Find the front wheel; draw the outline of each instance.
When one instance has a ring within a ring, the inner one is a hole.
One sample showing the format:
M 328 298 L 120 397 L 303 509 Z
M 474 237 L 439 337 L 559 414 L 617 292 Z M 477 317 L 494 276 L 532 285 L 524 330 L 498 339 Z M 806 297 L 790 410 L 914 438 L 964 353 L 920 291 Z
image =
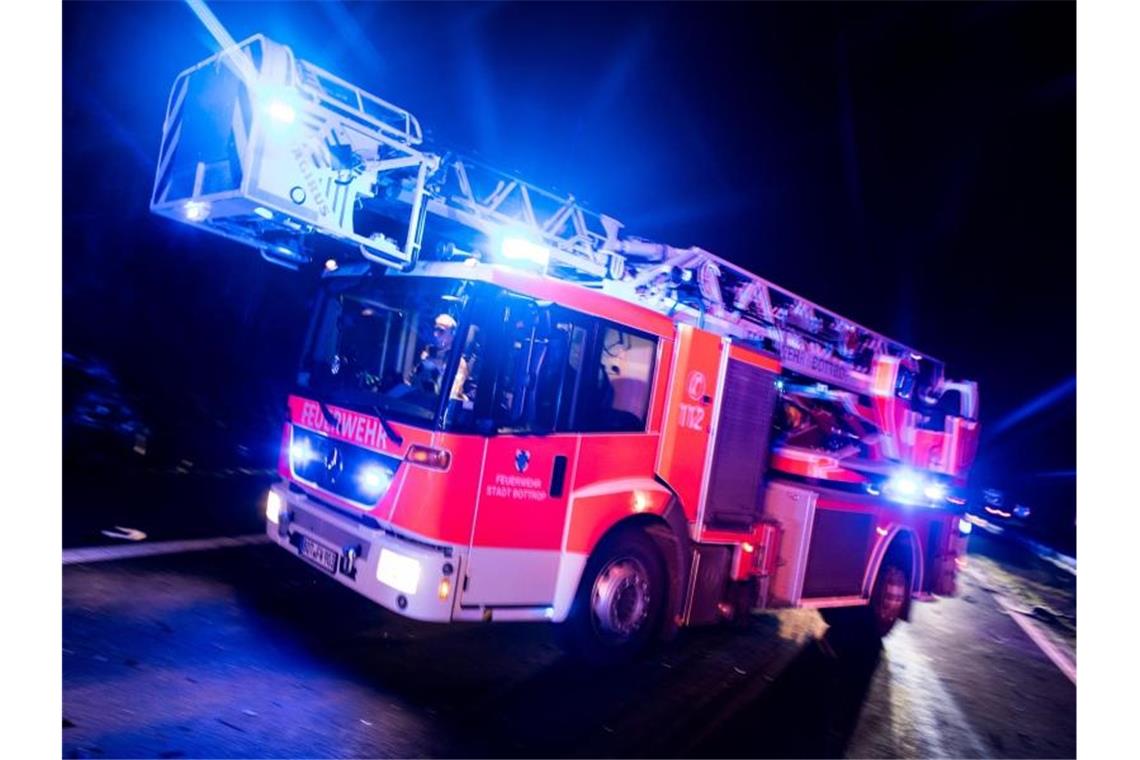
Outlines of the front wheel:
M 656 544 L 642 530 L 628 529 L 604 540 L 588 561 L 567 621 L 564 625 L 565 643 L 572 653 L 588 661 L 599 663 L 610 663 L 630 659 L 644 649 L 660 628 L 667 587 L 663 562 Z

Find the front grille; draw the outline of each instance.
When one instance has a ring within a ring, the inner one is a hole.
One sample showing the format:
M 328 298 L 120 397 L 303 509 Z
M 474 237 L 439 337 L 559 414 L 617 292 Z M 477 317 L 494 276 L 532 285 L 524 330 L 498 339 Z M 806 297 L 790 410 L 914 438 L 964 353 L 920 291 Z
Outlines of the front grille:
M 368 507 L 375 505 L 386 493 L 396 473 L 400 460 L 396 458 L 372 451 L 301 428 L 293 425 L 290 453 L 290 459 L 293 472 L 298 479 L 322 490 Z

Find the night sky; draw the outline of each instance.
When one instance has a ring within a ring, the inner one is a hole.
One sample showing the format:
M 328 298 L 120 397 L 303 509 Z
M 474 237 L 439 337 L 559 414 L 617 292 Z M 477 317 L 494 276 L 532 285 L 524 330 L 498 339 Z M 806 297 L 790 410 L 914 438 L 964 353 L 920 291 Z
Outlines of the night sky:
M 298 55 L 414 112 L 438 150 L 458 149 L 543 186 L 567 192 L 626 224 L 626 233 L 680 246 L 699 245 L 834 310 L 947 361 L 949 375 L 980 382 L 983 435 L 976 484 L 998 485 L 1032 506 L 1064 544 L 1075 514 L 1076 220 L 1076 10 L 1068 3 L 688 4 L 225 3 L 213 8 L 236 40 L 257 32 L 292 46 Z M 224 459 L 240 444 L 270 462 L 314 283 L 261 260 L 253 250 L 150 215 L 147 210 L 168 90 L 178 72 L 215 51 L 213 40 L 183 3 L 65 3 L 63 7 L 64 348 L 110 364 L 155 430 L 156 456 Z

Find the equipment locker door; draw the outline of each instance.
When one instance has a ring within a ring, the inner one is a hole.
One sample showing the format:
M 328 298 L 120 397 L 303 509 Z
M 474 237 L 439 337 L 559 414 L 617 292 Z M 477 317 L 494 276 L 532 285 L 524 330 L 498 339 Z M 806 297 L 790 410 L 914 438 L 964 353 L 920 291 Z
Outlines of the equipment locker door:
M 714 403 L 718 390 L 721 355 L 724 345 L 719 337 L 689 325 L 679 325 L 669 395 L 667 402 L 657 473 L 676 491 L 690 520 L 696 519 L 706 468 L 706 461 L 714 418 Z

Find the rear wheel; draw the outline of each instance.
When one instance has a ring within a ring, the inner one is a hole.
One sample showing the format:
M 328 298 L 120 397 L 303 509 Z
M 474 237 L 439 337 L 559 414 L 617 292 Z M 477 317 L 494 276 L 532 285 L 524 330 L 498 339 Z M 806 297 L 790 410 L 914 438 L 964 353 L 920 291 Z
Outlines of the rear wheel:
M 869 608 L 875 633 L 881 638 L 887 635 L 901 616 L 905 607 L 909 586 L 908 573 L 896 562 L 882 567 L 870 600 Z
M 655 542 L 640 530 L 630 528 L 605 539 L 588 562 L 564 629 L 567 648 L 583 659 L 599 663 L 615 662 L 631 658 L 643 650 L 660 628 L 666 589 L 664 565 Z
M 869 602 L 866 606 L 822 609 L 820 614 L 830 627 L 829 638 L 838 643 L 878 642 L 890 632 L 904 611 L 910 585 L 908 570 L 901 561 L 889 557 L 880 568 Z

